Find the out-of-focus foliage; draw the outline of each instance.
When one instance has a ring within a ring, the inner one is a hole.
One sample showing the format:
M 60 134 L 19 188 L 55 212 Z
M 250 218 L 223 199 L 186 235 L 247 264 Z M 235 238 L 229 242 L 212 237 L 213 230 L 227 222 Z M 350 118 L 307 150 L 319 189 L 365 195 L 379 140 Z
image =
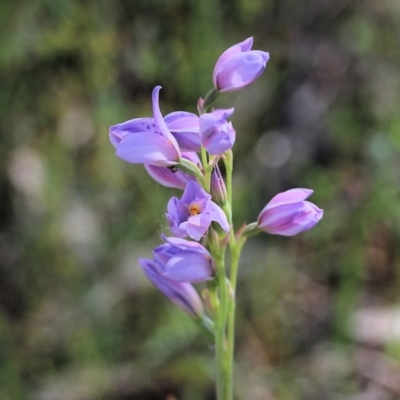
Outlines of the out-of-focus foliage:
M 396 399 L 400 397 L 400 104 L 400 3 L 396 0 L 372 1 L 329 0 L 319 1 L 271 0 L 191 0 L 77 1 L 45 0 L 19 1 L 4 0 L 0 4 L 0 399 L 65 400 L 174 400 L 213 400 L 213 350 L 188 318 L 145 281 L 136 260 L 149 255 L 165 225 L 163 214 L 172 191 L 151 181 L 142 166 L 130 165 L 116 158 L 108 139 L 108 125 L 151 114 L 150 97 L 154 85 L 162 84 L 161 107 L 164 114 L 176 110 L 196 111 L 196 100 L 211 88 L 211 76 L 215 61 L 225 48 L 254 35 L 256 48 L 270 51 L 272 57 L 263 76 L 245 90 L 218 99 L 218 106 L 235 106 L 234 125 L 237 131 L 234 204 L 236 225 L 254 221 L 262 207 L 278 192 L 294 187 L 310 187 L 316 191 L 310 200 L 325 210 L 325 217 L 315 229 L 293 238 L 256 237 L 246 247 L 240 272 L 235 386 L 238 400 Z

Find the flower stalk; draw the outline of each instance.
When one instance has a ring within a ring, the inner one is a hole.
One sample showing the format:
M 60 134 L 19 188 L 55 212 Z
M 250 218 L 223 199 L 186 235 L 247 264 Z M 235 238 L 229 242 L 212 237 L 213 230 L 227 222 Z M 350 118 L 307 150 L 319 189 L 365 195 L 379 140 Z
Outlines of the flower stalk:
M 215 360 L 217 400 L 233 400 L 236 294 L 240 256 L 244 245 L 249 237 L 262 232 L 287 236 L 291 236 L 312 228 L 322 217 L 323 211 L 306 199 L 313 193 L 311 189 L 292 189 L 278 194 L 262 209 L 256 221 L 245 225 L 235 231 L 233 223 L 233 147 L 237 134 L 229 119 L 235 110 L 210 108 L 221 93 L 234 92 L 250 84 L 262 74 L 269 59 L 268 52 L 252 50 L 253 38 L 249 38 L 229 48 L 219 57 L 213 72 L 213 87 L 203 99 L 199 98 L 197 105 L 199 116 L 185 111 L 176 111 L 163 117 L 159 105 L 160 86 L 154 88 L 151 101 L 153 116 L 133 119 L 110 127 L 109 136 L 119 158 L 134 164 L 143 164 L 150 177 L 164 186 L 184 190 L 181 198 L 174 196 L 168 201 L 166 216 L 171 236 L 161 235 L 164 243 L 153 250 L 153 259 L 140 259 L 139 263 L 148 279 L 174 304 L 193 318 L 207 338 L 215 342 Z M 199 283 L 206 285 L 201 297 L 195 287 Z M 225 179 L 221 174 L 219 164 L 222 159 L 225 167 Z

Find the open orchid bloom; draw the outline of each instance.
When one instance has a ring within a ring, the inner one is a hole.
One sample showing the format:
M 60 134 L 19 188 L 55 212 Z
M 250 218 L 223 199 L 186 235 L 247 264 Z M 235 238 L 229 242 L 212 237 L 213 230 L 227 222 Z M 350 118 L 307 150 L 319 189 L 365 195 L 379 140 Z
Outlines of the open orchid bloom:
M 127 121 L 110 127 L 110 140 L 116 149 L 116 155 L 127 162 L 153 165 L 161 167 L 170 167 L 179 164 L 181 158 L 181 154 L 179 146 L 175 138 L 169 130 L 162 116 L 159 106 L 159 92 L 162 87 L 158 86 L 153 89 L 152 97 L 153 119 L 149 118 L 140 118 Z
M 304 231 L 308 230 L 315 226 L 323 216 L 323 211 L 311 202 L 305 201 L 314 191 L 310 189 L 303 189 L 299 188 L 289 190 L 276 195 L 264 208 L 261 212 L 258 218 L 258 227 L 262 230 L 268 233 L 286 236 L 292 236 Z
M 200 116 L 200 132 L 202 144 L 211 155 L 216 155 L 221 154 L 225 151 L 231 149 L 235 141 L 236 133 L 231 123 L 226 120 L 234 113 L 234 108 L 225 110 L 223 109 L 218 109 Z
M 172 234 L 178 237 L 190 237 L 195 240 L 200 240 L 207 232 L 210 226 L 213 221 L 217 222 L 225 232 L 229 230 L 229 224 L 226 216 L 222 209 L 215 203 L 211 199 L 211 195 L 204 191 L 197 182 L 192 181 L 188 183 L 180 200 L 176 197 L 172 197 L 168 204 L 168 212 L 166 216 Z

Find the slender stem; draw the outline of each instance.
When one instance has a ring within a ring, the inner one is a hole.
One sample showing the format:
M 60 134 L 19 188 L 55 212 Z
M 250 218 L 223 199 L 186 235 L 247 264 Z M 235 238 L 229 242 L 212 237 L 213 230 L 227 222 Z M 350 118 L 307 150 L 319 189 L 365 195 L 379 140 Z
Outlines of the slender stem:
M 232 232 L 230 242 L 231 262 L 230 281 L 231 287 L 231 291 L 232 295 L 230 300 L 228 313 L 227 332 L 227 364 L 230 366 L 231 380 L 233 379 L 234 351 L 235 333 L 235 322 L 236 300 L 236 292 L 237 276 L 241 251 L 243 246 L 245 242 L 245 239 L 237 241 L 236 240 Z M 230 390 L 232 391 L 229 398 L 233 398 L 233 388 L 230 384 Z
M 232 222 L 232 183 L 233 155 L 231 149 L 224 154 L 224 161 L 226 169 L 226 179 L 227 201 L 223 207 L 231 227 L 231 231 L 229 235 L 229 243 L 231 267 L 230 270 L 230 280 L 226 277 L 225 264 L 225 252 L 227 244 L 226 241 L 222 248 L 214 248 L 214 255 L 216 266 L 220 300 L 220 305 L 217 313 L 215 338 L 216 348 L 217 380 L 217 396 L 218 400 L 233 400 L 233 377 L 234 355 L 235 323 L 235 312 L 236 304 L 235 297 L 239 260 L 242 247 L 245 241 L 244 237 L 235 238 Z M 205 172 L 205 181 L 207 182 L 207 175 Z M 202 153 L 203 161 L 206 155 Z
M 233 154 L 231 150 L 229 150 L 225 152 L 225 155 L 224 162 L 226 169 L 226 180 L 227 198 L 229 204 L 232 209 L 232 180 L 233 160 Z
M 207 153 L 205 148 L 201 145 L 201 155 L 204 172 L 204 188 L 209 194 L 210 190 L 211 180 L 211 175 L 212 167 L 210 168 L 208 161 Z
M 225 251 L 224 249 L 218 252 L 219 254 L 215 255 L 216 271 L 217 275 L 220 299 L 216 320 L 215 335 L 216 358 L 217 380 L 217 400 L 230 400 L 227 394 L 229 383 L 229 367 L 226 363 L 226 352 L 227 348 L 226 337 L 227 312 L 228 302 L 228 295 L 226 282 L 224 255 Z
M 220 295 L 221 306 L 218 315 L 218 327 L 216 330 L 216 346 L 217 368 L 222 370 L 222 374 L 218 371 L 217 379 L 224 378 L 224 383 L 217 383 L 217 388 L 218 400 L 233 400 L 233 360 L 234 338 L 235 289 L 227 278 L 224 264 L 226 243 L 220 255 L 216 260 L 217 266 L 217 272 Z M 232 224 L 232 211 L 231 207 L 232 195 L 232 152 L 228 151 L 225 158 L 225 162 L 227 177 L 227 202 L 224 206 L 224 210 L 231 226 L 230 240 L 231 262 L 233 268 L 237 271 L 238 258 L 235 245 L 235 239 Z
M 221 306 L 219 303 L 218 306 L 215 321 L 215 350 L 216 372 L 216 382 L 217 400 L 224 400 L 224 384 L 223 363 L 224 353 L 223 349 L 224 333 L 224 328 L 222 319 L 220 315 L 221 313 Z
M 211 89 L 207 94 L 205 97 L 203 105 L 204 112 L 205 111 L 209 110 L 208 109 L 218 96 L 218 92 L 214 89 Z

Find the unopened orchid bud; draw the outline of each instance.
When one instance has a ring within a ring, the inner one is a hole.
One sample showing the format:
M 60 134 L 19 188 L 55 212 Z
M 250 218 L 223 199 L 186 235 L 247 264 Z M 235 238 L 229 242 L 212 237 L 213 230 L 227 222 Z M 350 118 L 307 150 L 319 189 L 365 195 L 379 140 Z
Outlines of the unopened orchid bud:
M 250 37 L 244 41 L 233 46 L 226 50 L 219 58 L 214 68 L 213 77 L 214 88 L 219 92 L 232 92 L 240 89 L 248 85 L 260 76 L 265 69 L 269 58 L 269 53 L 255 50 L 251 50 L 254 38 Z
M 211 176 L 211 192 L 212 196 L 220 206 L 223 206 L 227 201 L 227 192 L 225 184 L 219 168 L 218 165 L 215 165 L 212 171 Z
M 286 236 L 292 236 L 304 231 L 308 230 L 315 226 L 323 216 L 323 211 L 311 202 L 305 201 L 314 191 L 310 189 L 292 189 L 277 195 L 271 200 L 261 212 L 258 218 L 258 228 L 268 233 Z

